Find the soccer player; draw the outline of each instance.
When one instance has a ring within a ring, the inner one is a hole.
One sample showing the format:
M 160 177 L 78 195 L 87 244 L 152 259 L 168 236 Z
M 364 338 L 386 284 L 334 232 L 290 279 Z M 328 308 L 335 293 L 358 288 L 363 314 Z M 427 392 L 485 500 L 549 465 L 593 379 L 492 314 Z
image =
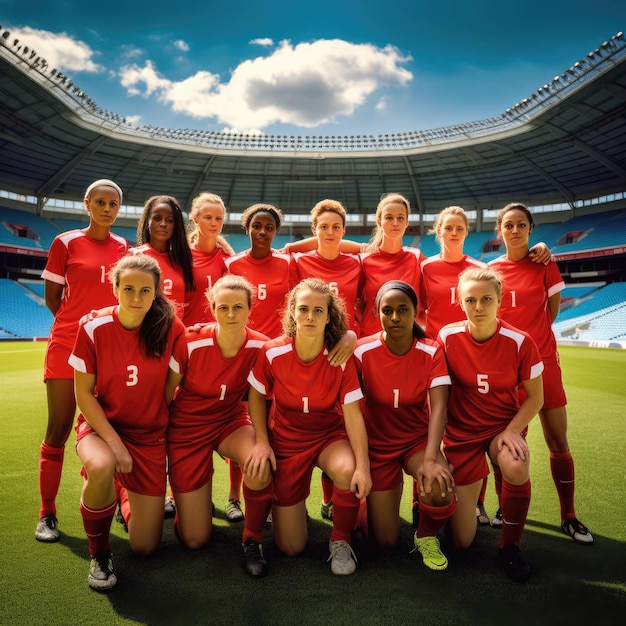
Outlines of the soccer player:
M 359 404 L 362 395 L 354 362 L 352 358 L 340 367 L 331 366 L 324 352 L 334 346 L 345 332 L 346 316 L 341 300 L 330 286 L 320 279 L 306 279 L 291 290 L 283 321 L 284 335 L 265 344 L 250 375 L 249 408 L 256 435 L 256 443 L 244 466 L 244 475 L 257 476 L 264 473 L 270 464 L 274 472 L 273 534 L 277 547 L 288 555 L 296 555 L 304 550 L 307 540 L 306 499 L 309 493 L 311 476 L 314 466 L 320 467 L 334 483 L 333 502 L 333 528 L 329 544 L 331 571 L 340 576 L 355 572 L 356 562 L 350 543 L 350 536 L 359 512 L 359 500 L 367 496 L 371 488 L 366 432 Z M 269 419 L 266 414 L 266 396 L 274 394 Z
M 444 326 L 437 337 L 445 351 L 452 383 L 447 410 L 447 422 L 444 438 L 444 450 L 453 472 L 458 499 L 458 506 L 450 521 L 451 537 L 456 548 L 468 548 L 476 534 L 475 506 L 484 478 L 489 472 L 485 454 L 489 455 L 492 465 L 499 470 L 503 478 L 501 500 L 503 520 L 497 559 L 507 575 L 516 582 L 525 582 L 530 576 L 530 567 L 522 557 L 519 548 L 530 500 L 531 488 L 529 475 L 530 453 L 525 437 L 527 426 L 543 403 L 542 373 L 543 367 L 536 345 L 529 335 L 498 319 L 497 315 L 502 295 L 502 287 L 499 275 L 491 269 L 469 268 L 459 276 L 458 298 L 467 318 L 465 322 L 460 322 Z M 522 402 L 518 395 L 518 387 L 523 387 L 526 395 Z
M 282 224 L 282 212 L 272 205 L 259 203 L 248 207 L 242 215 L 242 226 L 250 238 L 251 248 L 224 260 L 229 273 L 245 277 L 255 288 L 256 294 L 248 323 L 251 328 L 272 338 L 280 336 L 282 332 L 281 318 L 286 296 L 289 291 L 290 265 L 290 255 L 278 252 L 272 248 L 272 243 Z
M 75 417 L 74 372 L 68 362 L 76 337 L 79 319 L 89 311 L 114 303 L 115 299 L 108 277 L 109 268 L 127 252 L 128 246 L 126 240 L 110 232 L 120 210 L 123 194 L 119 186 L 111 180 L 101 179 L 92 183 L 85 192 L 84 205 L 89 217 L 89 225 L 84 229 L 69 231 L 57 236 L 52 243 L 45 269 L 42 274 L 45 285 L 45 302 L 54 317 L 45 357 L 44 372 L 47 393 L 48 419 L 46 434 L 40 448 L 39 467 L 39 486 L 41 502 L 35 538 L 43 542 L 54 542 L 59 539 L 56 500 L 62 473 L 65 444 L 70 434 Z
M 363 278 L 361 263 L 357 256 L 340 252 L 340 246 L 346 231 L 346 210 L 338 201 L 326 199 L 317 203 L 310 212 L 312 219 L 311 229 L 317 240 L 316 249 L 306 253 L 294 253 L 292 261 L 292 275 L 291 284 L 294 285 L 306 278 L 320 278 L 326 282 L 343 298 L 348 319 L 348 329 L 359 334 L 356 318 L 356 309 L 360 300 Z
M 213 450 L 241 466 L 248 457 L 255 443 L 254 431 L 243 400 L 249 386 L 248 376 L 257 355 L 268 337 L 246 327 L 252 304 L 252 286 L 241 276 L 226 275 L 216 281 L 207 295 L 217 323 L 204 326 L 199 332 L 193 330 L 187 331 L 187 349 L 172 359 L 173 381 L 180 386 L 172 405 L 170 425 L 167 433 L 170 483 L 176 500 L 175 528 L 177 536 L 188 547 L 196 549 L 208 543 L 212 532 L 212 494 Z M 244 567 L 251 576 L 264 575 L 268 567 L 262 552 L 262 533 L 272 500 L 271 471 L 267 465 L 262 473 L 244 476 L 245 524 L 243 535 Z
M 130 251 L 134 254 L 146 254 L 159 262 L 162 278 L 162 291 L 174 304 L 177 316 L 182 319 L 188 293 L 194 292 L 193 263 L 192 255 L 186 238 L 184 217 L 178 201 L 173 196 L 152 196 L 146 202 L 137 229 L 137 246 Z
M 379 546 L 386 550 L 396 547 L 400 537 L 399 511 L 403 484 L 403 470 L 414 477 L 419 484 L 420 516 L 414 543 L 426 566 L 434 570 L 444 570 L 449 563 L 441 550 L 436 534 L 453 513 L 457 505 L 454 490 L 454 481 L 447 462 L 440 450 L 445 424 L 448 388 L 451 383 L 443 350 L 437 342 L 428 338 L 416 322 L 417 296 L 411 285 L 401 281 L 387 281 L 379 290 L 376 300 L 383 331 L 359 340 L 355 353 L 364 395 L 364 410 L 373 485 L 367 500 L 369 530 Z
M 77 426 L 77 452 L 83 467 L 84 483 L 80 506 L 91 557 L 88 585 L 100 592 L 111 588 L 118 582 L 113 570 L 109 536 L 111 523 L 119 500 L 122 514 L 127 525 L 131 549 L 136 556 L 146 556 L 154 552 L 160 543 L 163 521 L 163 501 L 166 485 L 166 461 L 165 438 L 168 416 L 167 398 L 171 396 L 173 389 L 166 390 L 169 362 L 177 342 L 184 343 L 184 326 L 176 317 L 172 304 L 160 291 L 161 279 L 158 263 L 146 255 L 123 257 L 108 273 L 119 305 L 101 309 L 82 322 L 69 361 L 74 370 L 77 403 L 80 410 Z
M 524 204 L 510 203 L 501 210 L 496 221 L 496 232 L 506 247 L 506 254 L 492 261 L 489 266 L 500 271 L 503 277 L 503 295 L 500 315 L 502 319 L 528 332 L 537 343 L 545 369 L 543 378 L 544 392 L 544 402 L 539 413 L 545 440 L 550 451 L 550 466 L 560 502 L 561 526 L 563 532 L 579 544 L 590 545 L 594 540 L 587 527 L 577 519 L 574 505 L 575 479 L 574 463 L 567 439 L 567 427 L 566 396 L 563 386 L 556 341 L 552 328 L 552 323 L 558 315 L 560 303 L 560 293 L 565 286 L 556 264 L 543 265 L 532 263 L 529 252 L 529 238 L 533 228 L 532 214 Z
M 410 203 L 405 197 L 397 193 L 383 195 L 376 209 L 376 226 L 366 251 L 360 255 L 363 264 L 364 282 L 361 327 L 361 336 L 371 335 L 381 330 L 381 322 L 375 304 L 376 295 L 381 286 L 389 280 L 400 280 L 411 285 L 416 293 L 420 292 L 421 273 L 420 264 L 425 257 L 418 248 L 403 246 L 403 236 L 409 224 Z

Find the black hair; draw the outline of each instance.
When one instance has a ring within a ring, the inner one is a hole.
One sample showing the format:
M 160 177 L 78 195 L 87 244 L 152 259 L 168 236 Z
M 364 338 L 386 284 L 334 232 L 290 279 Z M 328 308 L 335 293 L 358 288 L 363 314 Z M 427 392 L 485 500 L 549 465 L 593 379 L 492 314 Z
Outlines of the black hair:
M 375 305 L 377 312 L 379 312 L 380 302 L 385 294 L 390 291 L 395 290 L 402 292 L 409 298 L 413 305 L 416 313 L 418 309 L 418 300 L 416 292 L 411 285 L 403 281 L 397 280 L 391 280 L 384 283 L 378 290 L 375 300 Z M 414 319 L 413 324 L 413 336 L 419 339 L 427 338 L 428 336 L 418 323 Z

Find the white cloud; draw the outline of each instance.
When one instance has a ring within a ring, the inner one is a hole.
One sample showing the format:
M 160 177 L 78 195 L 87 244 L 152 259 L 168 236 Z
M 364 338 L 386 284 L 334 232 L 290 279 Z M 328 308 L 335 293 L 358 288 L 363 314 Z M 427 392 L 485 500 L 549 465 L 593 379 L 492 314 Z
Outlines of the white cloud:
M 385 87 L 406 85 L 414 76 L 401 65 L 411 60 L 391 45 L 381 48 L 368 44 L 354 44 L 341 40 L 321 40 L 294 46 L 285 40 L 268 56 L 244 61 L 234 69 L 228 82 L 221 82 L 218 75 L 202 71 L 182 81 L 176 82 L 160 76 L 150 60 L 142 67 L 131 65 L 121 68 L 121 82 L 131 95 L 155 96 L 175 111 L 199 118 L 214 118 L 227 126 L 242 129 L 261 129 L 273 123 L 284 123 L 309 128 L 335 121 L 336 117 L 350 115 L 376 91 Z
M 183 40 L 175 40 L 174 42 L 173 40 L 173 45 L 178 49 L 184 52 L 188 52 L 190 50 L 190 46 Z
M 257 45 L 267 47 L 271 47 L 274 43 L 272 39 L 270 38 L 257 38 L 250 41 L 249 44 L 253 45 Z
M 386 109 L 387 106 L 386 98 L 382 96 L 376 104 L 375 107 L 376 112 L 377 111 L 382 111 Z
M 135 126 L 139 126 L 140 122 L 141 122 L 142 116 L 140 115 L 130 115 L 125 117 L 126 122 L 131 125 Z
M 26 45 L 31 49 L 35 50 L 39 56 L 48 62 L 49 67 L 65 71 L 97 73 L 105 69 L 93 61 L 94 51 L 85 43 L 75 39 L 65 33 L 53 33 L 28 27 L 22 28 L 11 28 L 11 42 L 15 39 L 19 40 L 19 45 Z

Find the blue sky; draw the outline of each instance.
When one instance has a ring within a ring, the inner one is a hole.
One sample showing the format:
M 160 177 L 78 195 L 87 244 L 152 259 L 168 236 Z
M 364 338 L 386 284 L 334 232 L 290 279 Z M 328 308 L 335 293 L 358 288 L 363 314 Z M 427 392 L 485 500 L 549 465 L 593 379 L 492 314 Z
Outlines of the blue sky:
M 135 123 L 180 128 L 307 135 L 374 134 L 433 128 L 498 115 L 552 79 L 626 26 L 626 3 L 622 0 L 579 1 L 547 0 L 453 0 L 371 1 L 234 0 L 169 2 L 137 0 L 93 3 L 82 0 L 28 3 L 23 0 L 0 0 L 0 25 L 36 51 L 64 73 L 100 106 Z

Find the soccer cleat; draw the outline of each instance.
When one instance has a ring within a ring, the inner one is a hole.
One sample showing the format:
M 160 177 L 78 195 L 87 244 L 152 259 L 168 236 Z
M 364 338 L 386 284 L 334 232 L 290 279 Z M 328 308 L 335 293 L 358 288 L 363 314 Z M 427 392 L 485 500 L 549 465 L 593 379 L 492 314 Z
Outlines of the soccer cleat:
M 419 501 L 415 501 L 412 506 L 412 524 L 414 529 L 417 530 L 419 523 L 420 512 L 419 509 Z
M 522 557 L 518 546 L 511 544 L 505 544 L 503 547 L 498 549 L 497 559 L 499 564 L 509 578 L 515 582 L 523 583 L 527 581 L 531 574 L 531 567 Z
M 126 520 L 125 520 L 121 511 L 121 507 L 119 505 L 118 507 L 115 516 L 115 521 L 121 525 L 126 533 L 128 533 L 128 526 Z
M 418 537 L 415 533 L 414 538 L 415 549 L 421 553 L 424 565 L 433 570 L 445 570 L 448 565 L 448 560 L 441 550 L 439 542 L 436 536 Z
M 356 570 L 356 557 L 352 548 L 346 541 L 342 540 L 330 541 L 329 544 L 330 555 L 327 561 L 331 561 L 331 570 L 334 575 L 350 575 Z
M 321 517 L 327 520 L 332 521 L 333 517 L 333 505 L 331 500 L 327 503 L 322 502 L 321 507 Z
M 99 591 L 104 591 L 110 589 L 116 585 L 117 579 L 113 572 L 112 553 L 109 551 L 103 551 L 94 555 L 91 559 L 90 572 L 88 578 L 88 585 L 93 589 Z
M 483 526 L 490 525 L 490 520 L 482 502 L 478 502 L 476 508 L 476 513 L 477 521 L 478 525 Z
M 60 537 L 60 534 L 58 530 L 58 521 L 55 515 L 44 515 L 39 521 L 36 530 L 36 539 L 41 542 L 46 542 L 50 543 L 58 541 Z
M 258 542 L 250 538 L 242 544 L 243 552 L 243 567 L 248 574 L 254 577 L 259 577 L 265 575 L 268 569 L 268 565 L 263 556 L 263 552 L 262 545 Z
M 501 528 L 503 523 L 502 520 L 502 511 L 499 507 L 494 517 L 491 521 L 491 526 L 495 528 Z
M 572 538 L 577 543 L 584 545 L 590 545 L 594 543 L 594 538 L 585 525 L 575 518 L 569 518 L 562 522 L 561 527 L 564 533 Z
M 226 517 L 229 522 L 236 522 L 241 521 L 245 518 L 241 508 L 240 502 L 237 500 L 229 500 L 226 509 Z
M 168 496 L 165 500 L 164 509 L 164 518 L 167 519 L 174 518 L 176 514 L 176 507 L 175 502 L 172 498 Z

